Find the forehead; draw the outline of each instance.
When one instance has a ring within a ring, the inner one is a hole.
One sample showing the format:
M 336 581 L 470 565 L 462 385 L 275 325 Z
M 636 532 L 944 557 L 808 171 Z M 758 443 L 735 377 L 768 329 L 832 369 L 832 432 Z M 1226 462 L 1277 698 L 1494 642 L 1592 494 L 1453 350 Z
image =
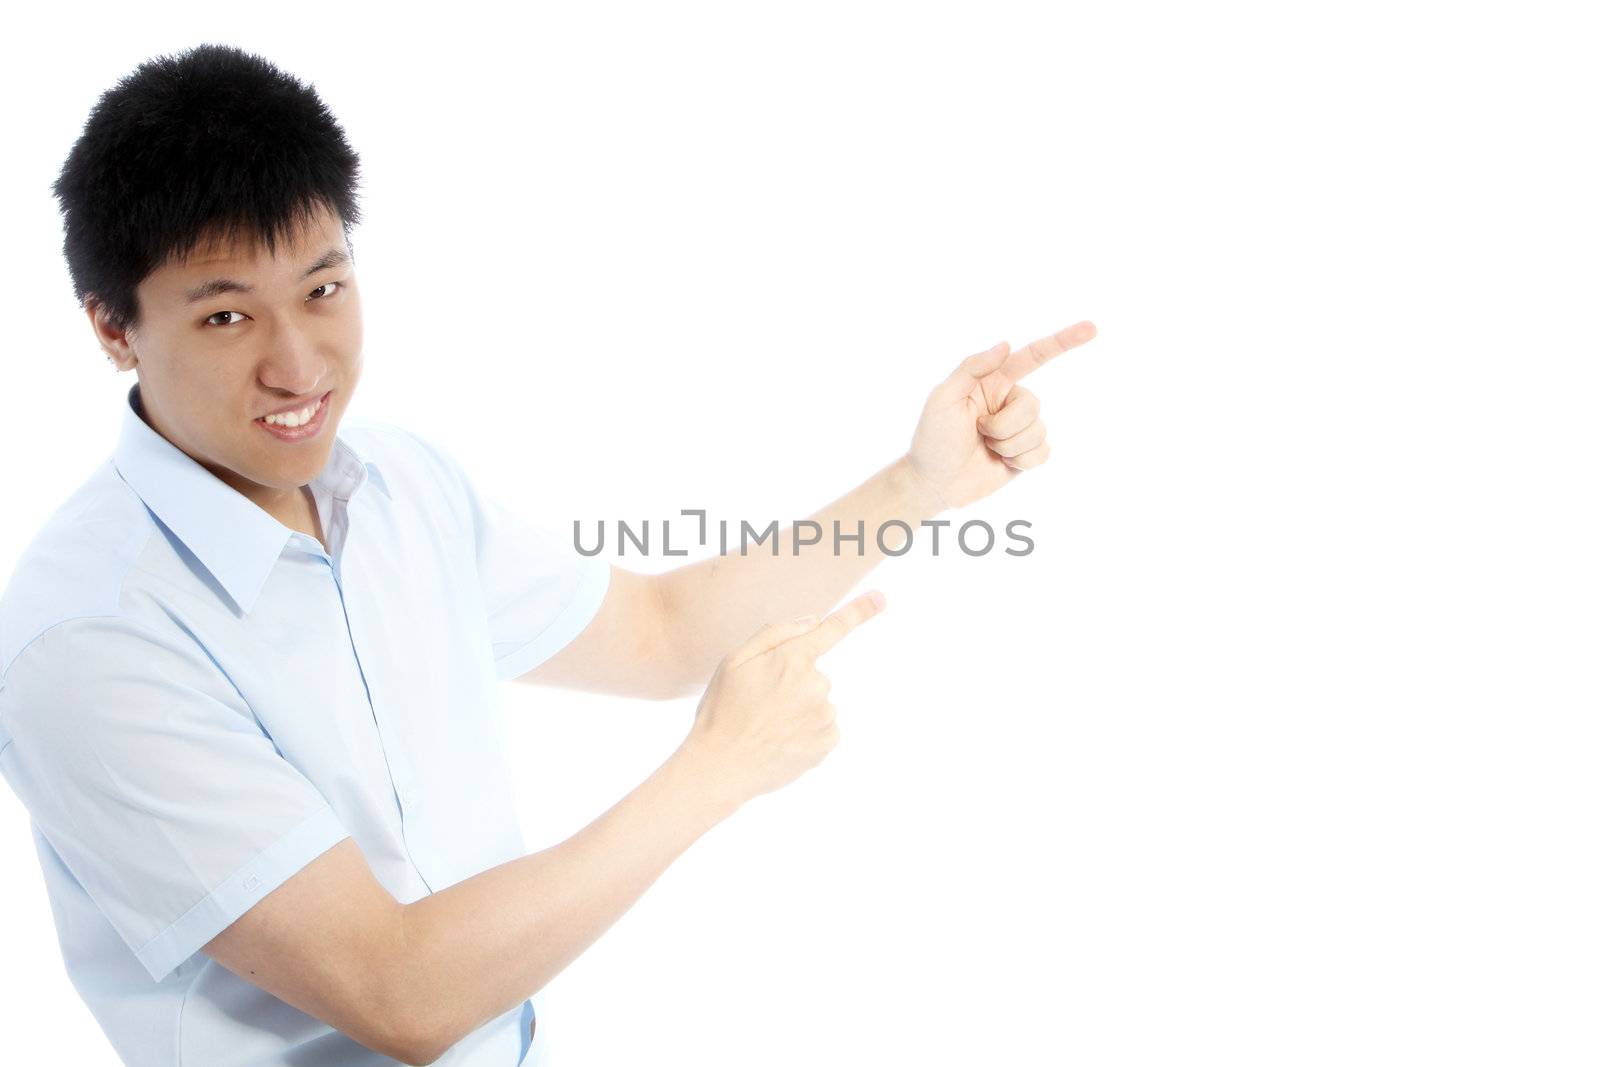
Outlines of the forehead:
M 314 215 L 297 221 L 286 234 L 280 234 L 270 255 L 264 241 L 252 234 L 229 237 L 219 229 L 204 236 L 184 258 L 166 261 L 148 275 L 140 285 L 162 300 L 187 302 L 187 296 L 207 283 L 226 280 L 241 284 L 222 286 L 219 291 L 252 287 L 252 279 L 264 280 L 264 276 L 280 275 L 285 283 L 301 281 L 315 263 L 325 262 L 328 252 L 349 253 L 337 215 L 320 208 Z
M 277 236 L 273 256 L 269 258 L 265 243 L 254 234 L 229 237 L 219 228 L 202 237 L 183 262 L 183 266 L 211 266 L 222 264 L 252 265 L 258 262 L 266 265 L 273 258 L 297 263 L 308 251 L 314 256 L 330 245 L 343 246 L 343 237 L 338 217 L 322 207 L 313 214 L 296 220 L 285 232 Z

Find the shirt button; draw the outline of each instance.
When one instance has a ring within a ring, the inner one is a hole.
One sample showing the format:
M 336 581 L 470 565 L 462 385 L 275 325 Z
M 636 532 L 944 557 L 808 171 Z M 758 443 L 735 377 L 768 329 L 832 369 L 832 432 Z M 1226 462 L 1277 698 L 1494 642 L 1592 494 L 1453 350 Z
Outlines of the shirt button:
M 416 791 L 414 787 L 410 786 L 406 786 L 401 789 L 399 793 L 399 798 L 404 806 L 410 807 L 415 805 L 416 801 Z

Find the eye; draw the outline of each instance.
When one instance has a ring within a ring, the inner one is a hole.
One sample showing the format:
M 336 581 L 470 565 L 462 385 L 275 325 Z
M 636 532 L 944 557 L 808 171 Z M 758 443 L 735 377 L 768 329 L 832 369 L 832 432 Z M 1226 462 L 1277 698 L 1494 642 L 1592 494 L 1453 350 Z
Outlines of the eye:
M 324 300 L 342 291 L 344 282 L 340 281 L 331 281 L 322 284 L 313 289 L 307 299 L 316 300 Z M 235 311 L 219 311 L 209 316 L 203 321 L 203 325 L 213 327 L 224 327 L 234 325 L 235 322 L 214 322 L 219 316 L 241 315 L 243 314 Z M 332 293 L 324 292 L 331 287 L 336 287 Z

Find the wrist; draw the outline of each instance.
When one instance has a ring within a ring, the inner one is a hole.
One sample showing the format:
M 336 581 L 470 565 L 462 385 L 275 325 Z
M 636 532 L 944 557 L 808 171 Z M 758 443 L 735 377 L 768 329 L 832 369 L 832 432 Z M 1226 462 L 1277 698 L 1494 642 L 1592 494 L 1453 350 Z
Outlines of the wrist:
M 746 798 L 735 789 L 717 760 L 695 740 L 696 735 L 691 734 L 657 771 L 677 796 L 682 797 L 693 818 L 705 823 L 708 828 L 732 815 L 741 807 Z
M 898 509 L 920 519 L 935 516 L 949 507 L 939 490 L 919 471 L 907 452 L 888 467 L 889 478 L 895 489 L 896 498 L 904 505 Z

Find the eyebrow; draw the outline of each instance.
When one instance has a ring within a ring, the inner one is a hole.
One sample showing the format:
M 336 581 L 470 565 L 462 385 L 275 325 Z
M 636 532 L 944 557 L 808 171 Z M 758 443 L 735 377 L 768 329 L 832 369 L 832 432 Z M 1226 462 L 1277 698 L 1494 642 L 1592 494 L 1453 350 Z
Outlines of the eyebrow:
M 185 304 L 191 304 L 227 292 L 253 292 L 254 288 L 247 284 L 226 278 L 215 278 L 202 283 L 188 290 L 185 296 Z M 348 263 L 351 257 L 342 249 L 336 248 L 327 251 L 302 274 L 302 281 L 322 270 Z

